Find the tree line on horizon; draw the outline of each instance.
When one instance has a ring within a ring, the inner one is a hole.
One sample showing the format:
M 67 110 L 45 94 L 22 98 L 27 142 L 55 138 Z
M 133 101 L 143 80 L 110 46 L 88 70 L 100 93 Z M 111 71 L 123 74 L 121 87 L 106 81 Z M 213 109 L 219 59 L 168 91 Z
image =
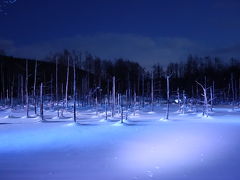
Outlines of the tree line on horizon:
M 40 96 L 43 95 L 45 101 L 59 104 L 63 102 L 61 106 L 66 108 L 68 100 L 74 99 L 83 105 L 93 105 L 97 103 L 105 103 L 112 104 L 114 99 L 114 104 L 119 100 L 119 96 L 124 96 L 126 104 L 130 105 L 137 102 L 143 106 L 148 103 L 153 106 L 158 103 L 163 102 L 169 103 L 174 102 L 178 99 L 177 103 L 200 103 L 205 104 L 206 109 L 211 101 L 211 105 L 222 103 L 230 103 L 233 105 L 239 105 L 240 95 L 240 60 L 232 58 L 227 62 L 222 61 L 220 58 L 207 56 L 208 57 L 201 57 L 189 55 L 185 61 L 173 63 L 169 63 L 165 69 L 160 62 L 156 64 L 148 71 L 138 63 L 121 58 L 113 60 L 107 60 L 94 56 L 89 53 L 77 53 L 74 51 L 63 50 L 65 51 L 48 56 L 47 61 L 43 61 L 30 59 L 22 59 L 4 55 L 0 55 L 0 73 L 1 77 L 0 90 L 0 98 L 2 106 L 9 106 L 13 107 L 17 105 L 35 104 L 35 111 L 38 104 L 41 100 Z

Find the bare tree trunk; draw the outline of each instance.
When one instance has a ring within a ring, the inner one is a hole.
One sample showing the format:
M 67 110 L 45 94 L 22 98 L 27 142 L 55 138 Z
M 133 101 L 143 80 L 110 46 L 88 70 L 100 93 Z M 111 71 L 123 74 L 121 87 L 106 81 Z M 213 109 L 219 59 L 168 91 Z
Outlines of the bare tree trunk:
M 61 88 L 62 94 L 62 99 L 64 99 L 64 86 L 62 82 Z M 61 115 L 63 117 L 64 104 L 64 100 L 62 102 Z
M 239 91 L 239 95 L 238 94 L 239 98 L 240 98 L 240 77 L 239 77 L 239 82 L 238 82 L 238 85 L 239 85 L 238 90 Z M 240 99 L 239 99 L 240 100 Z M 239 105 L 240 105 L 240 104 Z
M 185 90 L 183 90 L 183 99 L 182 110 L 182 114 L 184 114 L 186 109 L 186 97 Z
M 50 95 L 51 99 L 50 98 L 51 103 L 50 101 L 51 107 L 54 107 L 53 92 L 53 74 L 51 74 L 50 88 L 50 92 L 51 96 Z
M 181 104 L 180 100 L 181 102 L 180 97 L 179 88 L 177 88 L 177 95 L 178 101 L 177 99 L 178 103 L 177 101 L 178 105 L 178 109 L 180 110 L 178 110 L 180 113 L 181 109 Z
M 14 82 L 15 80 L 13 76 L 13 79 L 11 87 L 11 107 L 13 110 L 13 106 L 14 92 Z
M 213 80 L 213 85 L 212 89 L 213 87 L 212 92 L 212 96 L 213 100 L 212 98 L 212 103 L 214 106 L 215 93 L 215 82 Z
M 209 109 L 208 111 L 208 105 L 207 92 L 207 88 L 205 87 L 200 83 L 196 81 L 197 84 L 202 87 L 203 91 L 203 94 L 202 94 L 204 98 L 203 105 L 203 117 L 205 114 L 208 118 Z
M 123 106 L 123 102 L 121 100 L 121 123 L 123 123 L 124 113 Z
M 112 117 L 114 117 L 115 113 L 115 76 L 113 76 L 113 80 L 112 93 Z
M 144 103 L 145 100 L 144 99 L 145 93 L 144 92 L 145 88 L 143 87 L 145 87 L 144 82 L 144 74 L 142 74 L 142 107 L 144 108 L 145 101 Z
M 151 109 L 153 112 L 154 106 L 154 84 L 153 73 L 152 71 L 151 84 Z
M 69 57 L 68 55 L 68 60 L 67 71 L 66 80 L 66 84 L 65 97 L 65 105 L 67 109 L 68 106 L 68 89 L 69 75 Z
M 107 115 L 108 107 L 108 99 L 107 98 L 108 96 L 106 94 L 105 101 L 105 120 L 109 119 L 108 118 L 108 113 Z
M 2 89 L 3 99 L 5 99 L 5 86 L 4 75 L 3 66 L 1 63 L 1 77 L 2 85 Z
M 234 84 L 234 78 L 232 72 L 231 74 L 231 83 L 232 97 L 232 102 L 233 108 L 234 110 L 235 97 Z
M 41 81 L 40 90 L 40 116 L 42 121 L 44 121 L 43 108 L 43 84 Z
M 135 117 L 136 111 L 135 113 L 136 109 L 136 91 L 134 89 L 134 107 L 133 105 L 134 111 L 134 115 Z
M 9 90 L 7 88 L 6 93 L 6 100 L 5 105 L 7 105 L 9 100 Z
M 21 76 L 21 96 L 22 106 L 24 106 L 24 87 L 23 80 L 23 76 Z
M 37 59 L 35 62 L 35 67 L 34 82 L 33 90 L 34 102 L 34 110 L 36 116 L 37 113 L 37 103 L 36 92 L 36 88 L 37 74 Z
M 211 87 L 210 90 L 210 99 L 211 105 L 210 110 L 213 111 L 213 87 Z
M 170 98 L 169 100 L 170 96 L 170 91 L 169 86 L 170 88 L 169 82 L 169 78 L 170 80 L 171 75 L 168 75 L 166 76 L 167 80 L 167 108 L 166 115 L 166 119 L 169 119 L 169 108 Z
M 59 108 L 58 93 L 58 60 L 56 57 L 56 73 L 55 71 L 56 75 L 55 73 L 56 79 L 56 89 L 55 89 L 56 91 L 55 94 L 56 92 L 55 96 L 56 100 L 57 114 L 58 118 L 59 116 Z
M 121 107 L 120 102 L 120 93 L 118 93 L 117 96 L 117 102 L 118 110 L 118 114 L 120 114 Z
M 26 104 L 27 118 L 29 117 L 29 104 L 28 89 L 28 60 L 26 60 L 26 73 L 25 86 L 25 90 L 26 100 Z
M 74 69 L 73 67 L 74 73 L 74 84 L 73 88 L 74 96 L 73 94 L 74 104 L 74 109 L 73 107 L 74 113 L 74 121 L 76 124 L 76 69 L 75 60 L 73 63 Z

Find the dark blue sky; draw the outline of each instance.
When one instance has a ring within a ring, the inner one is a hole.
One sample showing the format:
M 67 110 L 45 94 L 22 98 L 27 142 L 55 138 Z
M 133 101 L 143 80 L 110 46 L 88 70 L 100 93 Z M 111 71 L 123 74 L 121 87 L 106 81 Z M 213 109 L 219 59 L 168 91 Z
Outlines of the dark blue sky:
M 240 23 L 239 19 L 240 15 L 240 1 L 234 0 L 168 0 L 164 1 L 160 0 L 90 0 L 86 1 L 76 0 L 18 0 L 13 4 L 11 4 L 3 10 L 8 14 L 0 13 L 0 49 L 4 49 L 8 54 L 23 57 L 34 57 L 43 58 L 50 52 L 59 51 L 64 48 L 75 49 L 81 51 L 89 51 L 96 55 L 106 58 L 122 57 L 132 59 L 140 62 L 146 65 L 146 61 L 153 63 L 159 62 L 164 63 L 171 61 L 183 60 L 190 53 L 198 55 L 215 55 L 225 57 L 231 56 L 240 57 Z

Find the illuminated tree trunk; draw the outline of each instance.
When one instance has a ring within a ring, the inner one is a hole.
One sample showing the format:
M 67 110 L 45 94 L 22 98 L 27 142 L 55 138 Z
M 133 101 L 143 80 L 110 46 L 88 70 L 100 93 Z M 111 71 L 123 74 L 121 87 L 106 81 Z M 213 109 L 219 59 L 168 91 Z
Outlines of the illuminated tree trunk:
M 107 98 L 108 96 L 106 94 L 105 99 L 105 120 L 109 119 L 108 118 L 108 113 L 107 115 L 108 107 L 108 99 Z
M 210 98 L 211 106 L 210 110 L 213 111 L 213 87 L 211 87 L 210 90 Z
M 145 101 L 144 103 L 145 100 L 144 99 L 145 94 L 144 91 L 145 90 L 144 83 L 144 74 L 142 74 L 142 107 L 144 108 Z
M 115 113 L 115 76 L 113 76 L 113 80 L 112 78 L 113 81 L 112 92 L 112 117 L 114 117 Z
M 154 84 L 153 73 L 152 71 L 151 84 L 151 108 L 153 112 L 154 106 Z
M 134 111 L 134 117 L 136 114 L 136 92 L 134 90 L 134 107 L 133 105 Z
M 231 75 L 231 84 L 232 98 L 232 104 L 234 110 L 235 99 L 235 95 L 234 84 L 234 77 L 232 72 Z
M 76 124 L 76 68 L 75 61 L 72 63 L 74 63 L 73 66 L 74 66 L 73 71 L 74 69 L 74 84 L 73 89 L 74 95 L 73 93 L 74 105 L 74 109 L 73 107 L 74 115 L 74 121 Z
M 178 109 L 180 110 L 178 110 L 180 113 L 181 109 L 181 102 L 179 101 L 181 101 L 180 97 L 179 88 L 177 88 L 177 99 L 178 103 L 177 101 L 178 105 Z
M 15 80 L 13 76 L 13 79 L 11 87 L 11 106 L 12 110 L 13 108 L 14 103 L 13 105 L 14 96 L 14 80 Z
M 35 62 L 35 66 L 34 81 L 33 91 L 34 101 L 34 111 L 36 115 L 37 113 L 37 103 L 36 92 L 36 88 L 37 74 L 37 59 Z
M 68 62 L 67 69 L 66 82 L 65 96 L 65 105 L 67 109 L 68 106 L 68 89 L 69 75 L 69 55 L 68 58 Z
M 207 88 L 205 87 L 200 83 L 196 81 L 197 84 L 202 88 L 203 92 L 202 96 L 204 97 L 203 106 L 203 117 L 205 114 L 208 118 L 209 111 L 208 106 L 207 91 Z M 206 87 L 206 82 L 205 85 Z
M 4 75 L 3 66 L 1 63 L 1 74 L 2 88 L 2 98 L 5 99 L 5 86 Z
M 169 90 L 170 87 L 169 80 L 171 76 L 167 75 L 166 77 L 167 81 L 167 106 L 166 115 L 166 119 L 169 119 L 169 110 L 170 96 L 170 88 Z
M 55 73 L 56 79 L 56 83 L 55 86 L 56 84 L 55 91 L 56 104 L 57 110 L 57 115 L 59 118 L 59 108 L 58 93 L 58 60 L 56 57 L 56 73 L 55 71 L 56 75 Z
M 22 106 L 24 106 L 24 87 L 23 80 L 23 76 L 21 76 L 21 98 Z
M 40 88 L 40 116 L 42 121 L 44 121 L 43 107 L 43 83 L 41 83 Z
M 26 100 L 26 105 L 27 119 L 29 116 L 29 103 L 28 88 L 28 60 L 26 60 L 26 75 L 25 79 L 26 77 L 25 82 L 25 92 L 26 98 L 25 96 Z

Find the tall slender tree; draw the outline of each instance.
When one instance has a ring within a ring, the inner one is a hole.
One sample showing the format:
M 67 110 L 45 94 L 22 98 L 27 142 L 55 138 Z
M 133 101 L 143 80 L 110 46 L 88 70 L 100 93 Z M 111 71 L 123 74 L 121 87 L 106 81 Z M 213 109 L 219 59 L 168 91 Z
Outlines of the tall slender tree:
M 73 71 L 74 79 L 73 87 L 73 91 L 74 95 L 73 93 L 74 105 L 73 109 L 74 113 L 74 122 L 76 123 L 77 120 L 76 115 L 76 63 L 77 62 L 73 61 L 73 69 L 74 73 Z
M 25 94 L 26 98 L 25 96 L 26 100 L 26 107 L 27 119 L 29 116 L 29 102 L 28 87 L 28 75 L 29 77 L 28 72 L 28 60 L 26 60 L 26 73 L 25 77 L 26 75 L 25 80 Z
M 66 81 L 65 94 L 65 105 L 67 109 L 68 106 L 68 89 L 69 77 L 69 73 L 70 59 L 69 54 L 68 56 L 67 71 L 66 77 Z
M 167 121 L 169 118 L 169 111 L 170 97 L 170 82 L 169 82 L 172 75 L 166 75 L 167 83 L 167 104 L 166 117 Z
M 33 91 L 34 101 L 34 111 L 36 116 L 37 112 L 37 104 L 36 89 L 37 75 L 37 68 L 38 64 L 37 66 L 38 62 L 39 61 L 35 60 L 35 66 L 34 81 Z

